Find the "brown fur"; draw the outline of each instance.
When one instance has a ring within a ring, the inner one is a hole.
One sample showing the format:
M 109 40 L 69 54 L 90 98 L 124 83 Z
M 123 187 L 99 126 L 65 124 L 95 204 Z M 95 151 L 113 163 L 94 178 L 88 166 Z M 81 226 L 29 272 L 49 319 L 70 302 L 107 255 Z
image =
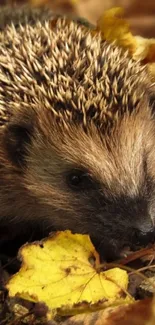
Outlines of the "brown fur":
M 154 197 L 155 183 L 155 133 L 152 86 L 146 70 L 129 58 L 127 54 L 114 45 L 110 45 L 102 41 L 100 34 L 93 36 L 87 28 L 75 22 L 62 18 L 53 19 L 52 14 L 42 15 L 38 14 L 40 21 L 35 18 L 33 12 L 29 13 L 28 23 L 23 22 L 28 9 L 22 9 L 22 27 L 18 23 L 17 15 L 11 19 L 16 22 L 16 27 L 5 21 L 5 11 L 1 13 L 3 17 L 3 28 L 0 35 L 0 107 L 1 114 L 0 163 L 1 174 L 0 197 L 0 221 L 2 226 L 12 230 L 17 234 L 30 227 L 40 227 L 45 234 L 49 231 L 57 229 L 61 230 L 70 229 L 75 232 L 88 233 L 106 256 L 116 256 L 125 245 L 135 246 L 135 233 L 140 232 L 144 235 L 153 230 L 155 217 L 155 201 Z M 83 190 L 74 191 L 67 183 L 67 178 L 69 173 L 78 170 L 85 171 L 91 180 L 91 185 Z

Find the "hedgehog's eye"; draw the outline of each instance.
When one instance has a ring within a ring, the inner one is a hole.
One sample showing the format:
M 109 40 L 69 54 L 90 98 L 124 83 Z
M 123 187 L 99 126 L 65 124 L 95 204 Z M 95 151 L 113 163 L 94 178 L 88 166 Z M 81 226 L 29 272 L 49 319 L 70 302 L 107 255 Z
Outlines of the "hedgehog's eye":
M 85 190 L 89 189 L 92 185 L 92 180 L 89 174 L 83 171 L 79 170 L 74 170 L 68 174 L 67 179 L 68 186 L 75 190 Z

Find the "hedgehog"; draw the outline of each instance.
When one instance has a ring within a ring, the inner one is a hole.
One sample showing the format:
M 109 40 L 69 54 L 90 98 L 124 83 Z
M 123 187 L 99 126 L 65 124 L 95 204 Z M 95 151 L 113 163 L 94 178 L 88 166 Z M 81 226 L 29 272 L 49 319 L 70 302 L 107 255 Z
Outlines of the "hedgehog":
M 0 188 L 0 244 L 7 239 L 33 234 L 36 230 L 45 235 L 53 231 L 63 231 L 68 229 L 75 233 L 88 234 L 103 258 L 110 260 L 117 259 L 127 246 L 131 251 L 154 242 L 155 234 L 155 141 L 154 100 L 154 86 L 146 67 L 136 62 L 124 51 L 115 44 L 103 40 L 99 31 L 94 33 L 91 28 L 72 18 L 54 14 L 48 9 L 32 9 L 25 6 L 14 9 L 3 7 L 0 13 L 0 173 L 1 177 Z

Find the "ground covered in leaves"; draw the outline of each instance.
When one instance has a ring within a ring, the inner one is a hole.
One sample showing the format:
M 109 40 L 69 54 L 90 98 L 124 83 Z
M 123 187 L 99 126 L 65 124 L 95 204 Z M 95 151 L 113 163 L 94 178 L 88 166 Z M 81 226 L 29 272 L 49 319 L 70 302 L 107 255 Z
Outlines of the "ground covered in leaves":
M 21 324 L 43 324 L 47 325 L 54 324 L 87 324 L 120 325 L 136 324 L 143 325 L 153 325 L 155 321 L 155 304 L 153 296 L 155 291 L 154 261 L 155 253 L 155 246 L 148 247 L 131 254 L 121 260 L 112 263 L 100 262 L 99 256 L 87 235 L 72 234 L 69 230 L 64 232 L 57 232 L 50 237 L 42 241 L 24 245 L 19 252 L 18 258 L 21 264 L 16 273 L 11 276 L 11 272 L 7 271 L 9 264 L 0 267 L 0 324 L 16 325 Z

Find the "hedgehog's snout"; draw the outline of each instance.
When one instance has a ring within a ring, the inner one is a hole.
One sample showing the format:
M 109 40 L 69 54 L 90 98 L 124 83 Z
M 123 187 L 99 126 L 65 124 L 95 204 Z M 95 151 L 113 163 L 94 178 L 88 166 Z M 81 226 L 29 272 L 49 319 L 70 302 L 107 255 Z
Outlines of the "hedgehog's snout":
M 155 223 L 154 213 L 155 212 L 151 213 L 151 209 L 148 202 L 143 198 L 138 198 L 130 199 L 126 197 L 122 200 L 118 199 L 117 203 L 110 204 L 105 208 L 108 212 L 106 216 L 104 215 L 104 224 L 102 228 L 102 234 L 94 239 L 94 244 L 100 255 L 102 257 L 108 261 L 112 261 L 116 259 L 120 258 L 121 254 L 125 247 L 128 247 L 130 251 L 135 251 L 139 249 L 155 242 Z
M 151 208 L 150 205 L 145 198 L 141 198 L 143 199 L 137 199 L 134 206 L 134 202 L 132 202 L 132 206 L 130 209 L 129 215 L 129 219 L 133 221 L 131 221 L 132 227 L 132 234 L 130 238 L 131 243 L 130 244 L 131 249 L 137 249 L 140 247 L 144 247 L 151 243 L 155 242 L 155 225 L 154 223 L 155 219 L 151 212 Z M 134 218 L 131 216 L 135 216 Z
M 148 226 L 143 225 L 143 227 L 135 228 L 133 233 L 132 244 L 134 246 L 145 246 L 149 244 L 149 243 L 153 243 L 155 240 L 155 228 L 151 222 L 150 223 Z

